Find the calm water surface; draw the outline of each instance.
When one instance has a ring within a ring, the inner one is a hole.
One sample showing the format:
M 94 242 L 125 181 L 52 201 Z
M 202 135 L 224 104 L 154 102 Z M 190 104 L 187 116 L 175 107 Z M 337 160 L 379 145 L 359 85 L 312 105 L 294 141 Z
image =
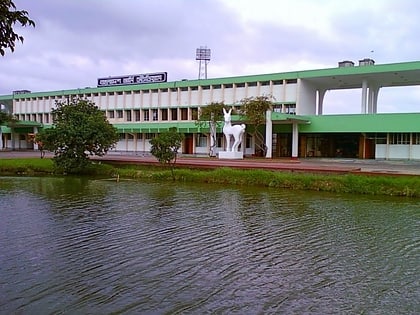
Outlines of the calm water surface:
M 0 314 L 416 314 L 420 313 L 419 252 L 420 203 L 418 199 L 391 198 L 325 194 L 282 190 L 124 181 L 117 183 L 112 181 L 68 178 L 22 178 L 0 177 Z

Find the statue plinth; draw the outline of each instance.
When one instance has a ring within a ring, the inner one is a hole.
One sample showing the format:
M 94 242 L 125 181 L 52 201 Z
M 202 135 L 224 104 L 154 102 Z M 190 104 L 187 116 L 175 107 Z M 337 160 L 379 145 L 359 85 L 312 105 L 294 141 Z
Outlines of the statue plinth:
M 243 152 L 233 151 L 219 151 L 219 159 L 243 159 Z

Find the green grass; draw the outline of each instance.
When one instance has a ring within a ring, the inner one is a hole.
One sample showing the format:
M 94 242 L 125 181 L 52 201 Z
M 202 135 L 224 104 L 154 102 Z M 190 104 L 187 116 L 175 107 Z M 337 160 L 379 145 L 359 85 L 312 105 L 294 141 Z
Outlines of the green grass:
M 195 183 L 209 183 L 225 185 L 256 186 L 300 190 L 325 191 L 339 193 L 420 197 L 420 176 L 412 176 L 360 175 L 350 174 L 342 175 L 299 173 L 263 170 L 242 170 L 223 167 L 212 170 L 195 169 L 176 167 L 175 172 L 175 181 Z M 164 181 L 174 181 L 169 167 L 130 165 L 114 165 L 103 163 L 95 163 L 83 174 L 105 177 L 115 177 L 141 180 Z M 52 159 L 28 158 L 30 159 L 0 159 L 0 175 L 55 175 Z

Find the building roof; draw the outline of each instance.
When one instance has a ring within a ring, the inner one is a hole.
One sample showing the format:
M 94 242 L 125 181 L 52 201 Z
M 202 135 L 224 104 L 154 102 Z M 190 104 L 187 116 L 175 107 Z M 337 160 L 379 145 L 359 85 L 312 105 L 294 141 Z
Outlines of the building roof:
M 114 92 L 137 90 L 147 90 L 151 89 L 214 85 L 225 84 L 234 84 L 250 82 L 257 82 L 301 79 L 310 82 L 318 87 L 328 89 L 346 89 L 361 88 L 363 79 L 367 79 L 370 83 L 375 82 L 379 87 L 408 86 L 420 85 L 420 61 L 413 61 L 411 62 L 345 67 L 341 67 L 313 70 L 308 70 L 278 73 L 230 77 L 206 79 L 202 80 L 187 80 L 159 83 L 132 85 L 101 87 L 92 87 L 63 90 L 29 93 L 25 93 L 14 95 L 0 95 L 0 101 L 6 101 L 15 98 L 37 97 L 61 95 L 78 95 L 88 93 L 97 93 L 109 91 L 116 91 Z

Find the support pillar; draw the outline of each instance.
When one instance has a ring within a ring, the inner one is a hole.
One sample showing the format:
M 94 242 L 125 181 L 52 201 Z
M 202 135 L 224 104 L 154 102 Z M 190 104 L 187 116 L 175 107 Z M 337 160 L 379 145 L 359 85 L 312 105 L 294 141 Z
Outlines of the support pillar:
M 319 90 L 318 91 L 318 106 L 317 115 L 322 115 L 323 113 L 323 103 L 326 91 L 325 89 L 321 89 Z
M 292 125 L 292 154 L 291 158 L 293 159 L 297 159 L 298 157 L 298 143 L 299 135 L 298 128 L 298 124 L 297 122 L 293 122 Z
M 266 152 L 266 158 L 272 158 L 272 125 L 271 114 L 271 110 L 267 110 L 266 113 L 266 134 L 265 138 L 267 151 Z
M 366 114 L 367 112 L 367 98 L 368 88 L 368 84 L 366 79 L 365 78 L 362 82 L 362 91 L 361 108 L 361 112 L 362 114 Z

